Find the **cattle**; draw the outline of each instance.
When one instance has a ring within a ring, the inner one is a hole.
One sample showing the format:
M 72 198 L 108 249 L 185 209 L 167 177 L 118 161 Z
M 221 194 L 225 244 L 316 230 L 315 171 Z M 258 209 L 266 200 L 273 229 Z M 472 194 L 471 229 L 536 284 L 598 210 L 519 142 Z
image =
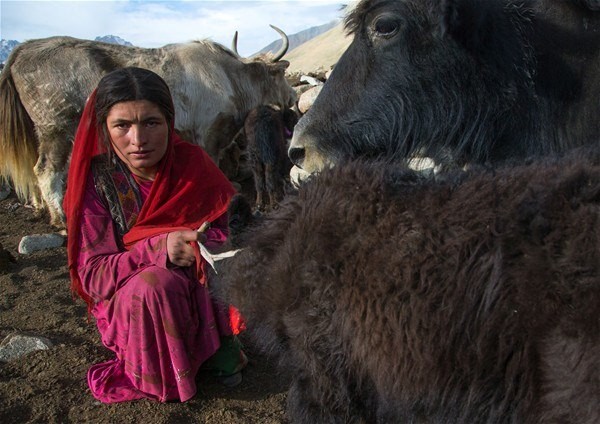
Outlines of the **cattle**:
M 246 117 L 244 124 L 244 131 L 246 143 L 245 147 L 254 178 L 256 195 L 255 208 L 259 211 L 268 211 L 274 209 L 284 196 L 286 191 L 286 187 L 290 184 L 289 177 L 292 164 L 287 155 L 288 141 L 292 134 L 293 129 L 298 119 L 296 113 L 290 108 L 279 109 L 268 105 L 261 105 L 251 110 Z
M 48 207 L 53 225 L 62 226 L 64 218 L 61 206 L 68 161 L 76 128 L 87 97 L 104 74 L 120 67 L 135 66 L 150 69 L 163 77 L 172 90 L 176 113 L 175 127 L 188 140 L 204 147 L 215 160 L 224 141 L 208 135 L 218 132 L 210 129 L 214 123 L 218 127 L 231 120 L 240 129 L 249 110 L 260 104 L 272 104 L 288 107 L 295 103 L 295 93 L 285 78 L 285 70 L 290 63 L 280 59 L 286 51 L 280 50 L 273 58 L 273 63 L 254 60 L 243 60 L 230 50 L 216 43 L 206 40 L 167 45 L 161 48 L 145 48 L 117 45 L 65 37 L 52 37 L 24 42 L 16 47 L 10 56 L 0 78 L 0 176 L 11 180 L 20 198 L 31 198 L 37 206 L 44 204 Z
M 461 167 L 471 163 L 499 164 L 509 160 L 564 151 L 572 147 L 598 142 L 600 133 L 600 36 L 600 2 L 596 0 L 363 0 L 346 16 L 345 24 L 354 39 L 338 62 L 314 104 L 298 123 L 289 150 L 290 157 L 296 165 L 311 173 L 349 158 L 360 157 L 384 157 L 400 161 L 416 156 L 433 158 L 441 167 Z
M 590 424 L 600 422 L 600 172 L 600 153 L 585 152 L 561 158 L 547 158 L 495 169 L 477 167 L 468 171 L 445 172 L 444 178 L 432 178 L 389 161 L 357 161 L 326 169 L 300 186 L 297 193 L 288 195 L 277 210 L 260 218 L 252 217 L 247 201 L 239 195 L 232 200 L 229 211 L 231 244 L 242 251 L 222 262 L 212 285 L 213 294 L 237 306 L 246 320 L 250 342 L 275 356 L 292 377 L 286 407 L 292 423 L 555 423 Z

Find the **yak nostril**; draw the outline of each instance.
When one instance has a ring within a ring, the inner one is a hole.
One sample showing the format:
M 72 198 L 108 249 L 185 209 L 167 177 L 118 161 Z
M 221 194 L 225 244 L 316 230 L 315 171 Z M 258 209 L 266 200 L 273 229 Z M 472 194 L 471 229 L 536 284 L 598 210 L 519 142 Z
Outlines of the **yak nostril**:
M 292 163 L 296 166 L 300 168 L 302 168 L 302 164 L 305 157 L 305 149 L 302 147 L 291 147 L 288 151 L 288 155 Z

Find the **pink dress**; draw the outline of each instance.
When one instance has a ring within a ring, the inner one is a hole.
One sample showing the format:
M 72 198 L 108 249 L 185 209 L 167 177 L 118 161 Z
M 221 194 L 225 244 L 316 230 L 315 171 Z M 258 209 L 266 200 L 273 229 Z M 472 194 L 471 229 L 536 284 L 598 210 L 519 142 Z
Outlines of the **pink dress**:
M 186 401 L 196 394 L 195 376 L 201 364 L 216 352 L 220 344 L 220 336 L 231 335 L 226 310 L 212 302 L 207 287 L 198 282 L 193 267 L 183 268 L 168 264 L 166 248 L 166 234 L 152 237 L 138 243 L 129 251 L 125 250 L 109 213 L 97 193 L 90 175 L 82 207 L 80 250 L 78 260 L 78 270 L 84 290 L 94 299 L 95 305 L 91 312 L 96 319 L 103 344 L 116 353 L 116 359 L 92 366 L 88 372 L 88 383 L 94 397 L 105 403 L 119 402 L 143 398 L 150 398 L 163 402 L 170 400 Z M 222 243 L 227 236 L 223 215 L 207 232 L 207 248 Z M 140 184 L 142 200 L 146 199 L 152 182 Z

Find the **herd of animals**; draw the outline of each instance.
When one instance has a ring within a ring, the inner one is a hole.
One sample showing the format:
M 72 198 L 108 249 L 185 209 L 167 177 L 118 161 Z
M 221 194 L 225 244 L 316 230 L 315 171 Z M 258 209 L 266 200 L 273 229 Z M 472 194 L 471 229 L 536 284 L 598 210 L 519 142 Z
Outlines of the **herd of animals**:
M 174 99 L 176 128 L 185 139 L 202 146 L 217 161 L 220 152 L 229 146 L 249 111 L 261 105 L 271 105 L 282 109 L 293 105 L 297 95 L 285 78 L 285 71 L 290 62 L 280 60 L 283 50 L 270 59 L 243 60 L 232 51 L 216 43 L 204 40 L 152 49 L 110 44 L 64 37 L 52 37 L 44 39 L 31 40 L 18 45 L 10 55 L 0 76 L 0 107 L 2 112 L 0 134 L 0 175 L 10 178 L 15 191 L 23 198 L 29 198 L 33 204 L 48 209 L 52 225 L 64 227 L 62 204 L 69 158 L 76 128 L 87 97 L 104 74 L 119 67 L 132 66 L 147 68 L 161 75 L 170 87 Z
M 274 62 L 242 60 L 233 51 L 206 41 L 151 50 L 108 45 L 62 37 L 25 42 L 14 51 L 0 77 L 0 175 L 9 179 L 19 194 L 49 208 L 53 224 L 61 225 L 63 182 L 75 126 L 87 94 L 103 73 L 122 65 L 147 66 L 164 77 L 174 91 L 177 129 L 218 160 L 242 127 L 247 140 L 237 146 L 246 151 L 255 141 L 279 138 L 293 128 L 285 172 L 293 165 L 312 175 L 284 196 L 259 195 L 267 214 L 254 214 L 255 200 L 236 195 L 229 206 L 230 246 L 242 250 L 234 257 L 221 261 L 212 288 L 216 296 L 237 306 L 247 320 L 249 336 L 267 353 L 275 354 L 293 377 L 287 400 L 288 419 L 302 423 L 599 423 L 600 411 L 600 0 L 361 0 L 349 13 L 344 22 L 353 39 L 310 109 L 297 122 L 284 124 L 283 111 L 293 106 L 296 95 L 285 79 L 286 62 L 278 55 Z M 430 157 L 438 164 L 436 174 L 421 174 L 405 165 L 413 157 Z M 280 158 L 286 150 L 276 147 L 263 157 Z M 277 185 L 256 175 L 257 187 Z

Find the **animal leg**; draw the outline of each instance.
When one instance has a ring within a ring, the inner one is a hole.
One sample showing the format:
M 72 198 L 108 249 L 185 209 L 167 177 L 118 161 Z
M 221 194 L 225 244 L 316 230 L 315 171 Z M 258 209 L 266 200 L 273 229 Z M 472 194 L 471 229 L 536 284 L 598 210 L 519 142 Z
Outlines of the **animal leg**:
M 271 210 L 276 208 L 278 203 L 282 200 L 283 194 L 283 180 L 284 176 L 279 174 L 276 168 L 271 164 L 265 164 L 266 184 L 266 190 L 268 194 L 269 198 L 269 207 Z
M 65 216 L 62 206 L 64 195 L 66 176 L 66 171 L 68 154 L 67 143 L 58 144 L 62 142 L 55 138 L 52 139 L 40 137 L 39 157 L 34 169 L 38 182 L 43 201 L 49 212 L 51 225 L 61 228 L 65 227 Z M 66 135 L 62 140 L 68 140 Z M 64 150 L 59 147 L 64 145 Z
M 258 210 L 263 211 L 265 210 L 265 199 L 266 187 L 264 175 L 265 175 L 265 168 L 262 162 L 258 161 L 254 161 L 254 170 L 253 168 L 255 183 L 256 197 L 256 201 L 255 205 Z

